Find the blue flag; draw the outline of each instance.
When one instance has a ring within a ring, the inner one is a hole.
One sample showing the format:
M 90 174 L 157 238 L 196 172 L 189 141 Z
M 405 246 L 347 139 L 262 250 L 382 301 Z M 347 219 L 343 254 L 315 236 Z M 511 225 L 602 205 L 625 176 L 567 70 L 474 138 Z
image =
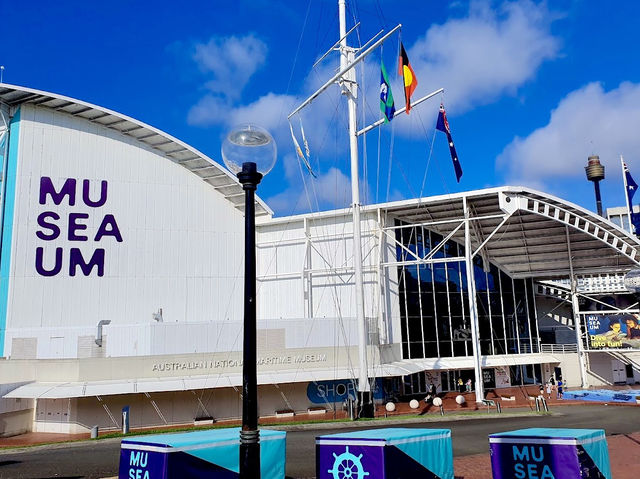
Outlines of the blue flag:
M 445 133 L 446 134 L 449 145 L 450 152 L 456 176 L 458 184 L 463 173 L 455 148 L 452 138 L 449 125 L 446 117 L 446 113 L 443 105 L 441 104 L 437 121 L 436 129 Z
M 632 177 L 626 163 L 623 162 L 623 167 L 626 181 L 627 189 L 626 193 L 628 198 L 628 202 L 631 207 L 632 204 L 633 197 L 637 190 L 638 185 L 637 184 Z
M 381 73 L 380 96 L 380 108 L 385 117 L 385 123 L 390 121 L 394 118 L 395 110 L 394 101 L 386 70 L 382 61 L 381 62 Z
M 632 200 L 637 190 L 638 186 L 632 177 L 626 163 L 623 162 L 623 169 L 625 177 L 626 185 L 626 192 L 628 200 L 629 210 L 631 221 L 634 227 L 636 234 L 640 233 L 640 213 L 633 213 L 633 204 Z

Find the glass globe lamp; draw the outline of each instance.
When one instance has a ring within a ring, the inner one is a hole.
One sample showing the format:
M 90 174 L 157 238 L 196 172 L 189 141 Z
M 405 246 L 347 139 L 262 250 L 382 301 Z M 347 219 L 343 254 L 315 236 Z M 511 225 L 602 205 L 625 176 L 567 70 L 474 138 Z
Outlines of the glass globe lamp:
M 244 124 L 234 128 L 226 135 L 222 145 L 221 151 L 223 160 L 227 168 L 236 175 L 243 170 L 243 165 L 247 163 L 255 163 L 257 172 L 264 176 L 272 169 L 275 164 L 277 153 L 277 147 L 275 141 L 268 131 L 261 127 L 249 124 Z
M 235 173 L 245 193 L 244 215 L 245 219 L 244 286 L 243 361 L 242 427 L 240 431 L 239 464 L 240 477 L 244 479 L 260 478 L 260 450 L 258 420 L 257 363 L 256 278 L 255 214 L 255 192 L 261 180 L 273 167 L 276 160 L 277 150 L 275 142 L 271 135 L 264 129 L 255 125 L 245 124 L 235 128 L 226 135 L 221 150 L 224 163 L 231 172 Z

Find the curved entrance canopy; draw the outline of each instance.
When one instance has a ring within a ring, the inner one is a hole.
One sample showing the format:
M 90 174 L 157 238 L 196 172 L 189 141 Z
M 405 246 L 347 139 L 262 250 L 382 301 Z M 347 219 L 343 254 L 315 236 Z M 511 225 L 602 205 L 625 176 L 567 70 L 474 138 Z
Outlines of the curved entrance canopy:
M 479 255 L 495 264 L 514 278 L 525 278 L 534 277 L 540 279 L 570 276 L 572 268 L 575 275 L 624 272 L 640 264 L 640 241 L 611 222 L 581 207 L 551 195 L 523 187 L 500 187 L 457 194 L 439 196 L 372 206 L 403 222 L 422 225 L 464 245 L 464 218 L 467 210 L 472 230 L 471 239 L 473 255 Z M 412 255 L 417 263 L 425 260 L 408 251 L 407 256 Z M 386 231 L 395 227 L 388 225 Z

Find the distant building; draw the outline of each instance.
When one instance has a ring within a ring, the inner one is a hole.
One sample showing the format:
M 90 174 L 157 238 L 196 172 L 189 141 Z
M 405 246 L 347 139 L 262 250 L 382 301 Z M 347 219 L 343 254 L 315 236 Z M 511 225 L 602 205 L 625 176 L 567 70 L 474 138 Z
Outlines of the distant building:
M 607 208 L 606 211 L 607 219 L 616 225 L 628 232 L 632 232 L 629 220 L 628 210 L 626 206 L 622 207 L 615 207 Z M 640 213 L 640 206 L 634 205 L 632 210 L 636 213 Z

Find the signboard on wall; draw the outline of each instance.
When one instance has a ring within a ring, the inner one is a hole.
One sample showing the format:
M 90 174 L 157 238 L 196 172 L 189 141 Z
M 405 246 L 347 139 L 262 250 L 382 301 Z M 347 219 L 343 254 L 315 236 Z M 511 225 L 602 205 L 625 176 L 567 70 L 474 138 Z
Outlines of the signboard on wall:
M 73 276 L 80 274 L 88 277 L 94 272 L 99 277 L 104 276 L 105 264 L 105 249 L 102 244 L 107 241 L 123 242 L 123 238 L 115 216 L 109 213 L 105 214 L 102 210 L 108 199 L 108 180 L 101 180 L 99 185 L 87 179 L 66 178 L 64 182 L 58 181 L 59 185 L 49 176 L 42 176 L 40 180 L 39 195 L 39 204 L 42 210 L 37 217 L 38 228 L 35 234 L 37 238 L 35 254 L 35 269 L 38 275 L 46 277 L 55 276 L 59 274 Z M 84 245 L 84 250 L 78 247 L 62 247 L 64 240 L 69 245 Z M 56 247 L 45 248 L 48 242 L 58 240 Z M 93 234 L 93 224 L 100 224 Z
M 315 404 L 340 403 L 349 399 L 355 400 L 357 397 L 357 381 L 349 379 L 343 380 L 332 380 L 309 382 L 307 389 L 307 396 L 310 401 Z M 379 377 L 373 384 L 373 395 L 374 399 L 384 399 L 384 392 L 382 386 L 382 382 Z
M 441 378 L 441 372 L 439 371 L 425 371 L 425 373 L 427 384 L 427 389 L 431 383 L 432 384 L 436 387 L 436 391 L 441 391 L 442 389 Z
M 495 377 L 496 387 L 507 387 L 511 386 L 511 381 L 509 367 L 504 366 L 494 367 L 495 373 Z
M 496 379 L 495 370 L 491 368 L 485 368 L 482 370 L 483 384 L 485 388 L 495 388 L 496 386 Z
M 640 348 L 640 320 L 637 314 L 609 314 L 598 313 L 585 315 L 586 328 L 588 333 L 587 347 L 590 349 L 605 349 Z

